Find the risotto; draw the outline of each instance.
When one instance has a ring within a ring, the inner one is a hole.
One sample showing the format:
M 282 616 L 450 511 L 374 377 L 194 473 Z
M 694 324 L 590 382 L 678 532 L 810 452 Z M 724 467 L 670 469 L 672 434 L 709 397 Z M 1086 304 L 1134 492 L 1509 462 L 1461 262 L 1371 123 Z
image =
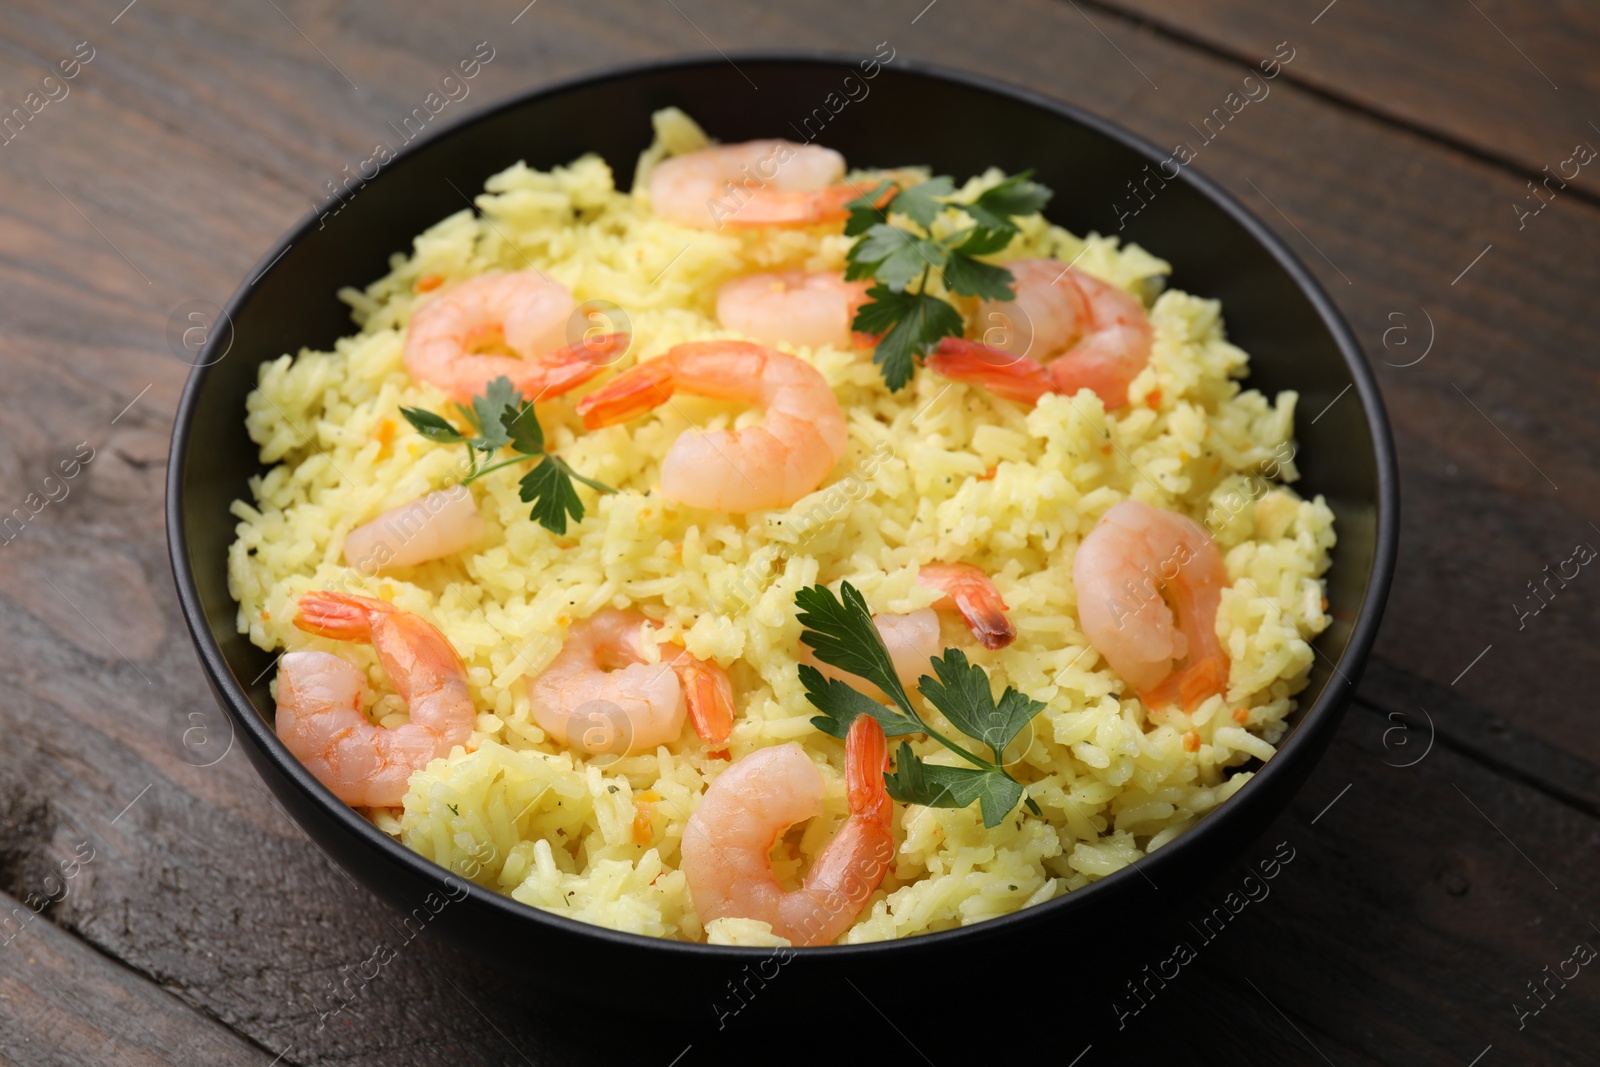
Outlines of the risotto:
M 383 831 L 459 876 L 554 914 L 642 935 L 726 944 L 859 943 L 943 930 L 1014 912 L 1080 888 L 1162 847 L 1241 787 L 1280 739 L 1328 618 L 1321 580 L 1335 539 L 1329 507 L 1293 492 L 1295 394 L 1243 389 L 1249 357 L 1227 341 L 1218 303 L 1164 287 L 1168 265 L 1137 245 L 1063 231 L 1033 209 L 987 226 L 982 207 L 1030 185 L 994 171 L 943 186 L 917 168 L 845 175 L 815 146 L 789 146 L 783 167 L 760 168 L 781 141 L 715 147 L 686 115 L 662 111 L 630 192 L 595 155 L 543 172 L 518 164 L 488 179 L 473 205 L 427 228 L 366 290 L 344 289 L 357 329 L 327 351 L 301 351 L 262 365 L 246 418 L 267 470 L 238 503 L 229 574 L 241 631 L 264 650 L 287 650 L 276 685 L 279 733 L 316 774 L 363 777 L 346 796 Z M 1016 718 L 991 752 L 915 680 L 935 673 L 925 650 L 905 675 L 904 704 L 829 653 L 797 602 L 847 607 L 858 597 L 896 658 L 897 627 L 916 623 L 950 672 L 962 663 Z M 960 318 L 903 361 L 908 380 L 887 383 L 896 328 L 871 317 L 879 309 L 933 300 Z M 918 802 L 906 768 L 935 781 L 983 777 L 1011 800 Z M 896 287 L 894 256 L 872 258 L 896 228 L 923 258 Z M 470 404 L 504 367 L 518 420 Z M 799 935 L 785 904 L 805 894 L 830 920 Z M 383 514 L 410 516 L 403 537 L 372 533 Z M 1042 358 L 1059 331 L 1076 331 L 1052 363 Z M 1088 596 L 1116 577 L 1126 601 Z M 963 287 L 957 261 L 990 279 Z

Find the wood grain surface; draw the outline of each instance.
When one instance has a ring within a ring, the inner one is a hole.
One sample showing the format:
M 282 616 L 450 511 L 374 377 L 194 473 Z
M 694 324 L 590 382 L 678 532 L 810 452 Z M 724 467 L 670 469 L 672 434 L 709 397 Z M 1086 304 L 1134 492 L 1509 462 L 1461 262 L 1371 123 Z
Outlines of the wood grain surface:
M 1435 0 L 1393 0 L 1387 3 L 1311 0 L 1272 4 L 1233 0 L 1119 0 L 1110 10 L 1135 12 L 1154 30 L 1250 65 L 1284 39 L 1304 40 L 1307 48 L 1288 76 L 1338 104 L 1374 113 L 1478 157 L 1501 163 L 1539 183 L 1546 167 L 1560 178 L 1559 164 L 1581 140 L 1595 145 L 1600 117 L 1591 107 L 1600 79 L 1594 57 L 1600 45 L 1600 21 L 1592 7 L 1576 0 L 1535 6 L 1492 0 L 1446 3 Z M 1593 200 L 1600 198 L 1600 175 L 1590 168 L 1569 168 L 1570 185 Z
M 24 514 L 0 538 L 0 823 L 0 926 L 0 1059 L 17 1063 L 471 1064 L 712 1063 L 741 1058 L 951 1063 L 997 1032 L 1065 1063 L 1592 1064 L 1600 975 L 1541 985 L 1584 940 L 1599 946 L 1600 741 L 1593 704 L 1600 612 L 1587 569 L 1534 615 L 1530 589 L 1582 542 L 1600 543 L 1600 437 L 1593 429 L 1600 331 L 1590 305 L 1600 282 L 1597 160 L 1532 216 L 1518 216 L 1530 180 L 1588 140 L 1600 13 L 1575 1 L 1528 10 L 1500 0 L 1246 4 L 1241 0 L 741 4 L 726 0 L 360 4 L 352 0 L 8 0 L 0 28 L 0 117 L 78 57 L 75 76 L 0 146 L 0 511 Z M 770 1024 L 639 1026 L 631 1007 L 671 975 L 618 975 L 612 1013 L 528 993 L 517 975 L 560 960 L 519 960 L 491 970 L 425 934 L 407 942 L 387 911 L 319 853 L 266 795 L 211 700 L 178 613 L 163 548 L 161 469 L 185 366 L 171 332 L 188 301 L 221 303 L 271 244 L 483 40 L 495 56 L 441 123 L 537 83 L 648 57 L 794 47 L 866 55 L 886 40 L 900 57 L 979 71 L 1079 104 L 1164 145 L 1189 142 L 1196 167 L 1231 189 L 1301 254 L 1355 326 L 1377 372 L 1401 451 L 1404 519 L 1399 571 L 1376 652 L 1340 736 L 1300 797 L 1243 861 L 1189 898 L 1175 891 L 1171 917 L 1196 923 L 1280 841 L 1296 856 L 1255 902 L 1119 1030 L 1119 986 L 1155 960 L 1102 961 L 1112 976 L 1103 1001 L 1061 1004 L 1048 989 L 1021 990 L 995 1021 L 978 1013 L 958 976 L 907 976 L 927 985 L 926 1012 L 882 1019 L 851 991 Z M 1207 141 L 1198 127 L 1282 41 L 1294 51 L 1281 76 Z M 397 958 L 368 983 L 349 978 L 385 942 Z

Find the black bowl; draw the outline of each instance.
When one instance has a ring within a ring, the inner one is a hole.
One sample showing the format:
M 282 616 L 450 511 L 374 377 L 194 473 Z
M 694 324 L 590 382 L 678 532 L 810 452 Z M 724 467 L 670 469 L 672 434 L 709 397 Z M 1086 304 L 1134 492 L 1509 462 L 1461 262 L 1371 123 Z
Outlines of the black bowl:
M 649 1001 L 660 1010 L 706 1013 L 733 979 L 773 965 L 770 951 L 669 942 L 613 932 L 533 909 L 460 880 L 384 835 L 323 788 L 275 738 L 267 679 L 272 658 L 237 633 L 225 566 L 236 523 L 227 510 L 262 468 L 244 427 L 245 402 L 261 363 L 305 346 L 324 348 L 354 328 L 335 290 L 386 274 L 388 257 L 430 224 L 459 209 L 486 177 L 522 159 L 542 169 L 593 151 L 605 156 L 626 188 L 635 159 L 650 140 L 650 112 L 677 104 L 725 142 L 772 136 L 817 139 L 859 166 L 922 163 L 960 178 L 996 165 L 1013 173 L 1028 168 L 1057 192 L 1048 215 L 1074 232 L 1120 233 L 1173 263 L 1172 285 L 1222 302 L 1231 339 L 1252 354 L 1249 385 L 1270 395 L 1286 387 L 1300 391 L 1299 492 L 1324 495 L 1337 517 L 1338 542 L 1326 587 L 1334 624 L 1314 642 L 1318 655 L 1295 722 L 1277 752 L 1239 792 L 1174 842 L 1133 866 L 1047 904 L 966 928 L 882 944 L 809 949 L 782 963 L 789 993 L 850 977 L 867 989 L 931 966 L 978 965 L 999 955 L 1063 970 L 1058 953 L 1029 951 L 1048 941 L 1080 951 L 1126 948 L 1134 931 L 1237 856 L 1286 805 L 1329 741 L 1377 630 L 1393 567 L 1398 519 L 1396 462 L 1378 390 L 1350 330 L 1308 271 L 1263 224 L 1212 183 L 1186 168 L 1174 178 L 1165 152 L 1073 107 L 973 76 L 895 62 L 880 69 L 846 58 L 785 55 L 658 62 L 571 81 L 514 98 L 403 150 L 378 176 L 330 202 L 269 251 L 226 307 L 233 328 L 214 330 L 187 385 L 177 416 L 168 477 L 167 519 L 171 557 L 180 599 L 208 678 L 253 763 L 285 807 L 324 850 L 378 894 L 409 911 L 449 886 L 454 897 L 431 925 L 493 960 L 561 962 L 524 968 L 523 979 L 579 996 L 614 975 L 651 975 Z M 1136 215 L 1129 182 L 1146 191 Z

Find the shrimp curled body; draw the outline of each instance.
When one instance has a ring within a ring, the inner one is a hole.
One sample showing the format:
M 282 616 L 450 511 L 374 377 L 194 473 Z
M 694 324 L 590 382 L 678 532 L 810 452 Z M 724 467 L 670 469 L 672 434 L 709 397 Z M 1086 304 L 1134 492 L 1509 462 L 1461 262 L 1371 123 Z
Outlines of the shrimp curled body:
M 815 489 L 843 455 L 847 441 L 844 413 L 827 380 L 815 368 L 793 356 L 742 340 L 681 343 L 660 357 L 632 368 L 579 402 L 577 410 L 590 430 L 625 422 L 657 407 L 677 392 L 765 407 L 763 422 L 740 429 L 682 433 L 669 449 L 661 466 L 660 487 L 665 498 L 709 510 L 740 512 L 788 506 Z
M 712 782 L 684 829 L 681 864 L 697 914 L 703 923 L 729 916 L 767 921 L 774 933 L 796 945 L 831 944 L 850 927 L 887 871 L 895 850 L 891 829 L 893 807 L 884 783 L 888 749 L 880 724 L 864 714 L 853 722 L 846 740 L 846 779 L 850 816 L 814 860 L 800 888 L 786 891 L 775 876 L 769 855 L 780 834 L 791 825 L 821 814 L 825 783 L 811 759 L 798 744 L 790 743 L 760 749 L 738 760 Z
M 720 325 L 765 345 L 783 343 L 811 347 L 826 345 L 847 350 L 859 340 L 851 328 L 857 309 L 866 302 L 867 282 L 846 282 L 838 272 L 783 272 L 745 275 L 724 283 L 717 292 L 717 315 Z
M 926 363 L 946 377 L 983 386 L 998 395 L 1031 405 L 1049 391 L 1071 396 L 1086 387 L 1097 394 L 1108 411 L 1127 405 L 1129 385 L 1149 361 L 1153 332 L 1140 300 L 1114 285 L 1050 259 L 1032 259 L 1006 264 L 1015 277 L 1015 301 L 983 303 L 978 309 L 979 324 L 995 324 L 986 335 L 992 344 L 946 337 Z
M 845 161 L 838 152 L 816 145 L 806 145 L 775 139 L 714 146 L 660 161 L 651 173 L 647 191 L 655 213 L 677 224 L 704 229 L 764 226 L 805 226 L 845 218 L 845 205 L 860 194 L 851 186 L 838 184 L 844 179 Z
M 672 659 L 650 664 L 644 647 L 652 623 L 638 611 L 607 609 L 573 625 L 555 660 L 528 685 L 532 718 L 556 743 L 591 751 L 621 749 L 632 753 L 677 741 L 687 712 L 701 738 L 720 747 L 732 730 L 732 689 L 726 673 L 718 665 L 696 659 L 680 648 Z M 588 728 L 597 728 L 603 736 L 597 739 Z
M 477 718 L 463 663 L 446 638 L 428 622 L 381 600 L 322 591 L 303 596 L 294 625 L 307 632 L 339 640 L 371 642 L 392 685 L 407 705 L 411 721 L 390 730 L 373 724 L 359 708 L 365 686 L 362 672 L 341 658 L 323 651 L 294 651 L 283 655 L 278 676 L 276 730 L 281 740 L 320 782 L 351 806 L 395 806 L 403 800 L 412 773 L 468 741 Z
M 342 551 L 346 564 L 370 575 L 382 570 L 413 566 L 462 552 L 476 543 L 485 532 L 485 525 L 469 488 L 459 484 L 448 489 L 436 491 L 385 512 L 345 535 Z
M 1108 510 L 1078 548 L 1072 567 L 1080 622 L 1085 635 L 1110 666 L 1152 709 L 1179 703 L 1188 710 L 1226 686 L 1229 663 L 1214 630 L 1222 592 L 1229 580 L 1217 545 L 1199 525 L 1184 516 L 1128 499 Z
M 415 380 L 434 385 L 462 401 L 481 393 L 494 378 L 505 376 L 523 396 L 535 399 L 563 394 L 597 375 L 625 349 L 630 336 L 621 332 L 589 337 L 567 344 L 567 329 L 576 304 L 569 290 L 537 271 L 483 274 L 458 284 L 418 307 L 412 316 L 404 349 L 405 366 Z M 475 352 L 480 343 L 498 337 L 521 358 Z

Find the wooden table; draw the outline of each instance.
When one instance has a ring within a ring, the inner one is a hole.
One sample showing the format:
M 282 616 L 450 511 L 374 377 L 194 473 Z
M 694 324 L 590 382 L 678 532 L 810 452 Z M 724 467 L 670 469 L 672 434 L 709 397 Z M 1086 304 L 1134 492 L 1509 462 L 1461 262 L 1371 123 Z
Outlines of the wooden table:
M 1570 959 L 1580 941 L 1599 946 L 1600 736 L 1594 729 L 1600 574 L 1544 583 L 1582 543 L 1600 544 L 1600 436 L 1590 430 L 1597 380 L 1600 205 L 1599 16 L 1576 2 L 1537 11 L 1502 0 L 1024 0 L 1004 5 L 955 0 L 758 5 L 722 0 L 364 4 L 346 0 L 6 0 L 3 29 L 0 237 L 0 512 L 25 508 L 0 543 L 0 903 L 32 918 L 0 933 L 0 1059 L 22 1064 L 711 1063 L 779 1035 L 636 1025 L 629 1006 L 671 975 L 619 975 L 613 1014 L 537 995 L 422 936 L 345 1010 L 324 1017 L 328 990 L 393 932 L 387 912 L 312 847 L 267 796 L 214 707 L 178 615 L 163 544 L 161 479 L 172 413 L 188 367 L 176 357 L 190 301 L 222 302 L 264 250 L 483 40 L 495 54 L 445 120 L 534 84 L 640 58 L 781 46 L 896 55 L 982 71 L 1082 105 L 1165 145 L 1188 140 L 1262 58 L 1293 52 L 1268 95 L 1239 110 L 1193 164 L 1228 187 L 1301 253 L 1355 326 L 1380 379 L 1401 451 L 1405 517 L 1398 575 L 1376 653 L 1336 742 L 1295 804 L 1243 860 L 1183 908 L 1196 920 L 1283 840 L 1296 858 L 1213 944 L 1080 1063 L 1527 1064 L 1593 1064 L 1600 1031 L 1600 975 Z M 962 995 L 929 982 L 928 1017 L 889 1025 L 855 1001 L 797 1016 L 777 1043 L 831 1058 L 949 1061 L 939 1029 L 983 1019 Z M 1061 1003 L 1034 987 L 995 1017 L 1004 1034 L 1023 1010 L 1040 1013 L 1060 1064 L 1080 1054 L 1079 1026 L 1111 1019 L 1107 1002 Z

